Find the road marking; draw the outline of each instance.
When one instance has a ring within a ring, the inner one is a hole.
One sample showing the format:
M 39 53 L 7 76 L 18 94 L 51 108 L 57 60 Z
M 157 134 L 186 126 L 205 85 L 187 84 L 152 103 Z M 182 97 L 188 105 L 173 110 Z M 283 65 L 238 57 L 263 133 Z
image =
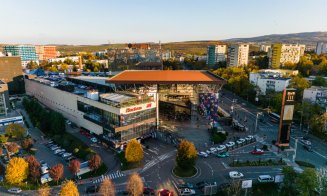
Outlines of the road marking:
M 146 163 L 141 171 L 141 172 L 145 172 L 146 171 L 155 165 L 170 157 L 174 155 L 177 150 L 176 149 L 172 151 L 162 155 Z
M 214 176 L 214 171 L 212 167 L 208 162 L 204 161 L 204 165 L 205 164 L 209 167 L 211 171 L 211 175 Z
M 316 153 L 316 154 L 325 159 L 327 159 L 327 157 L 314 150 L 311 151 L 315 153 Z M 291 139 L 295 140 L 297 138 L 291 137 Z M 300 143 L 303 147 L 304 145 L 304 144 L 300 142 L 297 143 Z

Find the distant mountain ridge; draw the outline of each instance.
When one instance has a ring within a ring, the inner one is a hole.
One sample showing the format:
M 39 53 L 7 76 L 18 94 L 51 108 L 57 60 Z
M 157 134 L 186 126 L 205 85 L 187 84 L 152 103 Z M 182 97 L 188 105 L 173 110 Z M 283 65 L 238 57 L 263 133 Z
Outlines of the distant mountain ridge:
M 224 40 L 222 41 L 231 42 L 259 42 L 274 43 L 278 42 L 287 43 L 297 43 L 310 45 L 314 45 L 318 42 L 327 42 L 327 32 L 304 32 L 300 33 L 282 34 L 275 34 L 259 36 L 255 37 L 245 38 L 233 38 Z

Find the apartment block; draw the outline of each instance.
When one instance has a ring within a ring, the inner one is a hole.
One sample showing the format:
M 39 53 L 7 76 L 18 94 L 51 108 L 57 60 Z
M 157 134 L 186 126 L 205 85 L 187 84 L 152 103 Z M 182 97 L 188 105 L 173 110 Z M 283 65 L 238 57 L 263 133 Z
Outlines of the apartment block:
M 50 58 L 56 58 L 57 55 L 56 46 L 42 45 L 37 45 L 39 46 L 35 46 L 36 52 L 38 56 L 39 60 L 43 61 L 44 60 L 48 60 Z
M 247 65 L 248 64 L 249 48 L 249 44 L 230 44 L 232 45 L 228 45 L 227 60 L 227 65 L 228 67 L 237 66 Z
M 323 54 L 327 54 L 327 43 L 325 42 L 320 42 L 318 43 L 317 44 L 316 48 L 316 52 L 318 55 Z
M 298 63 L 300 59 L 300 57 L 304 55 L 305 47 L 305 45 L 293 44 L 284 44 L 279 43 L 275 44 L 272 44 L 271 48 L 270 48 L 268 53 L 269 61 L 269 67 L 272 68 L 277 69 L 283 67 L 286 62 L 294 63 Z
M 313 103 L 315 103 L 319 105 L 324 108 L 327 108 L 327 87 L 311 86 L 313 87 L 304 90 L 303 95 L 303 100 L 306 101 Z
M 222 62 L 226 61 L 227 46 L 222 44 L 217 44 L 219 45 L 209 45 L 207 49 L 207 65 L 213 65 L 219 62 Z
M 28 62 L 33 61 L 38 62 L 38 56 L 36 52 L 35 46 L 29 45 L 6 45 L 8 46 L 4 46 L 3 49 L 5 53 L 8 56 L 20 56 L 21 58 L 21 64 L 25 69 Z

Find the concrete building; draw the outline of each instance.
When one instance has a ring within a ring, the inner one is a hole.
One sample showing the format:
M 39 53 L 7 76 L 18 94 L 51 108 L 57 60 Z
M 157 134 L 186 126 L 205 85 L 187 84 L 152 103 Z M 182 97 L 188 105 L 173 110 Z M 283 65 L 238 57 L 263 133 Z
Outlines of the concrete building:
M 36 52 L 35 46 L 31 45 L 8 45 L 3 47 L 5 54 L 7 54 L 9 56 L 20 56 L 21 58 L 21 66 L 22 64 L 23 68 L 26 68 L 28 62 L 29 63 L 30 61 L 34 61 L 38 63 L 38 56 Z
M 227 65 L 228 67 L 237 66 L 247 65 L 248 63 L 249 49 L 249 45 L 247 44 L 230 44 L 232 45 L 228 45 L 227 60 Z
M 8 87 L 6 83 L 0 80 L 0 116 L 7 115 L 7 111 L 9 108 L 9 96 Z
M 73 61 L 78 63 L 80 60 L 80 56 L 67 56 L 69 57 L 54 58 L 49 58 L 48 60 L 49 64 L 51 62 L 63 62 L 67 59 L 69 59 Z
M 251 72 L 249 78 L 250 83 L 256 86 L 257 86 L 260 91 L 259 93 L 263 95 L 264 95 L 268 92 L 267 91 L 277 92 L 281 92 L 290 84 L 291 78 L 285 77 L 283 77 L 283 73 L 277 72 L 260 71 L 258 72 Z
M 305 47 L 305 45 L 293 44 L 283 44 L 277 43 L 279 44 L 272 44 L 272 46 L 269 50 L 268 54 L 269 60 L 269 67 L 272 68 L 277 69 L 283 67 L 283 65 L 287 62 L 294 63 L 298 63 L 300 59 L 300 57 L 304 55 Z
M 213 65 L 219 62 L 221 62 L 226 61 L 226 57 L 227 47 L 228 46 L 221 44 L 217 45 L 209 45 L 207 49 L 207 65 Z
M 42 45 L 37 45 L 36 47 L 35 45 L 36 52 L 38 56 L 39 60 L 43 61 L 44 60 L 48 60 L 50 58 L 56 58 L 57 55 L 56 46 Z
M 259 51 L 268 52 L 271 47 L 271 45 L 261 44 L 259 47 Z
M 0 80 L 6 83 L 7 83 L 9 91 L 10 94 L 23 93 L 25 92 L 24 87 L 23 72 L 21 64 L 21 57 L 15 56 L 4 56 L 0 57 Z
M 316 48 L 316 52 L 318 55 L 323 54 L 327 54 L 327 43 L 325 42 L 318 42 Z
M 206 64 L 209 65 L 215 65 L 216 61 L 215 60 L 215 45 L 209 45 L 207 48 L 207 59 Z
M 306 101 L 313 103 L 315 103 L 319 105 L 324 108 L 327 108 L 327 87 L 311 86 L 313 87 L 304 90 L 303 96 L 303 100 Z

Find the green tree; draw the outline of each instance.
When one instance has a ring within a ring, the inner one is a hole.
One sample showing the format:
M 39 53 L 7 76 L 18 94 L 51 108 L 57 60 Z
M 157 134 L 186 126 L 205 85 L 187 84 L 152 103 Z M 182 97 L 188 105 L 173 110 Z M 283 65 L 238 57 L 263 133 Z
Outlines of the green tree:
M 59 113 L 54 111 L 51 111 L 49 116 L 50 116 L 51 121 L 50 125 L 50 129 L 51 133 L 56 134 L 60 134 L 65 132 L 65 120 L 62 114 Z
M 297 76 L 296 76 L 292 78 L 290 83 L 290 87 L 293 88 L 297 89 L 296 96 L 295 100 L 297 101 L 301 101 L 303 96 L 303 93 L 304 89 L 309 88 L 311 86 L 309 81 L 304 78 Z
M 141 145 L 136 139 L 133 139 L 129 142 L 128 143 L 125 152 L 125 157 L 128 162 L 138 162 L 142 160 L 144 155 L 143 153 L 143 149 Z
M 52 72 L 58 72 L 58 68 L 55 66 L 53 66 L 49 68 L 49 71 Z
M 297 68 L 295 67 L 298 66 L 294 63 L 288 61 L 284 63 L 283 68 L 284 69 L 289 69 L 293 70 Z
M 38 68 L 38 64 L 36 62 L 32 61 L 31 61 L 28 63 L 27 64 L 26 68 L 29 69 L 34 69 Z
M 0 144 L 4 144 L 7 143 L 8 139 L 9 138 L 5 135 L 4 134 L 0 135 Z
M 296 195 L 297 193 L 296 186 L 296 182 L 297 174 L 291 166 L 287 166 L 283 168 L 282 172 L 284 176 L 284 180 L 283 181 L 281 194 L 287 196 L 292 195 Z
M 296 180 L 297 187 L 300 193 L 300 195 L 311 195 L 312 191 L 318 188 L 318 179 L 317 172 L 312 168 L 305 168 L 303 172 L 304 173 L 299 174 L 298 178 Z
M 194 166 L 196 161 L 197 155 L 197 151 L 193 143 L 190 142 L 186 140 L 182 140 L 179 145 L 178 148 L 176 159 L 177 167 L 179 167 L 181 169 L 186 169 L 184 170 L 192 169 Z
M 318 67 L 318 74 L 324 76 L 326 76 L 327 74 L 327 60 L 323 60 L 323 62 L 322 60 Z
M 316 78 L 312 81 L 312 85 L 317 86 L 322 86 L 327 87 L 327 80 L 324 78 L 320 76 L 316 76 Z
M 297 65 L 296 70 L 297 68 L 302 75 L 303 76 L 307 77 L 307 76 L 311 75 L 311 74 L 313 67 L 313 63 L 310 59 L 309 60 L 310 56 L 303 56 L 299 58 L 301 59 L 300 60 L 298 64 Z
M 26 129 L 19 124 L 11 124 L 7 126 L 5 132 L 6 130 L 6 134 L 11 137 L 14 138 L 20 139 L 24 137 L 26 133 Z

